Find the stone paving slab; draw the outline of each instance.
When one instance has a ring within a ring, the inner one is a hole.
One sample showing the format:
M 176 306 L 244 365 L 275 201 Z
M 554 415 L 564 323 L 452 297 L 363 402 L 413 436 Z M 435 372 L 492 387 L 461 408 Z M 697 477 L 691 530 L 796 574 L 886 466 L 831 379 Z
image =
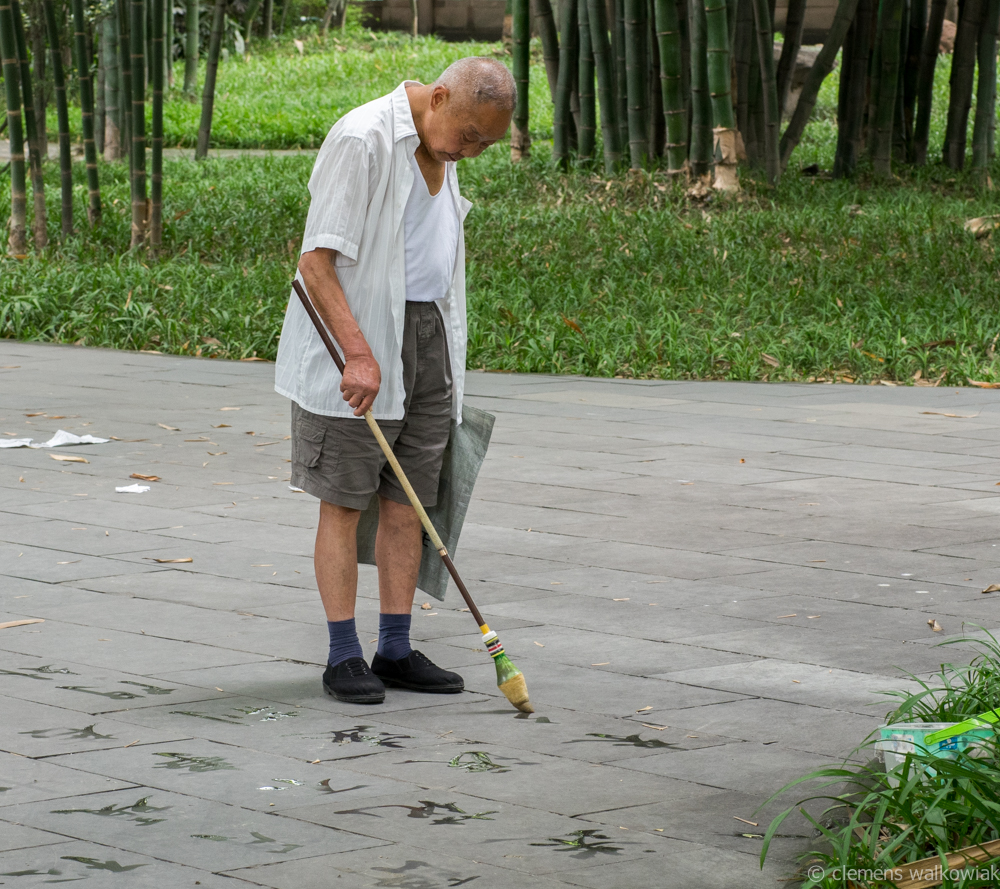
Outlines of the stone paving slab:
M 978 590 L 1000 579 L 998 552 L 1000 392 L 964 389 L 634 381 L 471 373 L 469 402 L 497 414 L 497 425 L 455 561 L 527 679 L 537 714 L 514 714 L 495 687 L 492 669 L 456 592 L 414 616 L 413 636 L 432 658 L 464 673 L 467 693 L 440 699 L 392 689 L 381 707 L 339 704 L 321 693 L 325 638 L 310 556 L 318 509 L 313 498 L 289 491 L 288 404 L 272 392 L 272 366 L 0 341 L 0 427 L 5 436 L 45 439 L 60 428 L 117 440 L 58 452 L 83 456 L 89 463 L 56 462 L 47 450 L 0 451 L 0 619 L 41 618 L 45 622 L 0 631 L 0 843 L 4 884 L 86 878 L 94 886 L 368 886 L 611 887 L 778 888 L 811 838 L 808 824 L 789 821 L 763 872 L 758 867 L 760 835 L 785 800 L 752 814 L 778 788 L 808 770 L 848 758 L 890 706 L 879 691 L 907 687 L 901 670 L 922 674 L 972 653 L 968 645 L 937 649 L 936 642 L 1000 625 L 1000 604 Z M 366 652 L 377 634 L 377 576 L 366 566 L 360 571 L 358 621 Z M 115 494 L 133 472 L 161 476 L 144 495 Z

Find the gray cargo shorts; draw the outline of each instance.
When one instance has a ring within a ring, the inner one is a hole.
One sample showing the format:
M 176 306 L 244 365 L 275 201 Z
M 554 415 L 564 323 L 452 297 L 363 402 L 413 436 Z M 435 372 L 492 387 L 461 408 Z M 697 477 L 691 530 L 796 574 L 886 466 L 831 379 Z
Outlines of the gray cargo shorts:
M 435 302 L 406 302 L 402 350 L 405 398 L 403 420 L 379 420 L 379 425 L 423 506 L 435 506 L 444 452 L 449 440 L 452 403 L 452 377 L 444 322 Z M 292 401 L 292 485 L 320 499 L 346 508 L 365 510 L 375 493 L 397 503 L 409 502 L 364 418 L 322 416 L 314 414 Z

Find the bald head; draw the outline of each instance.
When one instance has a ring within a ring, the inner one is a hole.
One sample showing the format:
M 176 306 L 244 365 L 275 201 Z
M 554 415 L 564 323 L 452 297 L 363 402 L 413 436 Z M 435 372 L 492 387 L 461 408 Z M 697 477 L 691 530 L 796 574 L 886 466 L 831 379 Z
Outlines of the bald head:
M 506 66 L 497 60 L 486 57 L 467 57 L 452 63 L 431 86 L 445 86 L 457 106 L 469 111 L 478 105 L 489 104 L 501 111 L 512 112 L 515 106 L 517 94 L 514 78 Z

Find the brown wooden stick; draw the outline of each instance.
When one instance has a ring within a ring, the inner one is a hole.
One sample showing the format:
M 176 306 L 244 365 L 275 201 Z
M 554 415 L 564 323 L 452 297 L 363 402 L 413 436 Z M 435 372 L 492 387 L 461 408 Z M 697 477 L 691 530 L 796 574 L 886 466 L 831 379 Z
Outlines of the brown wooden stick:
M 372 413 L 368 409 L 364 417 L 412 505 L 419 517 L 422 525 L 456 585 L 482 632 L 488 632 L 489 628 L 457 570 L 444 544 L 411 485 Z M 293 287 L 301 302 L 342 376 L 345 370 L 345 364 L 338 351 L 333 338 L 320 317 L 302 285 L 295 279 Z

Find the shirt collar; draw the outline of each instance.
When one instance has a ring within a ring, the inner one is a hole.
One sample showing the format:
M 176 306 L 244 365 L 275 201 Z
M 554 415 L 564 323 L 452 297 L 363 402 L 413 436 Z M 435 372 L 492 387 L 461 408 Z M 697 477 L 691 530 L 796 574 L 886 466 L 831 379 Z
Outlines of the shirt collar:
M 415 127 L 406 91 L 406 84 L 417 82 L 408 80 L 402 82 L 392 93 L 394 132 L 395 141 L 400 141 L 408 137 L 417 136 Z

